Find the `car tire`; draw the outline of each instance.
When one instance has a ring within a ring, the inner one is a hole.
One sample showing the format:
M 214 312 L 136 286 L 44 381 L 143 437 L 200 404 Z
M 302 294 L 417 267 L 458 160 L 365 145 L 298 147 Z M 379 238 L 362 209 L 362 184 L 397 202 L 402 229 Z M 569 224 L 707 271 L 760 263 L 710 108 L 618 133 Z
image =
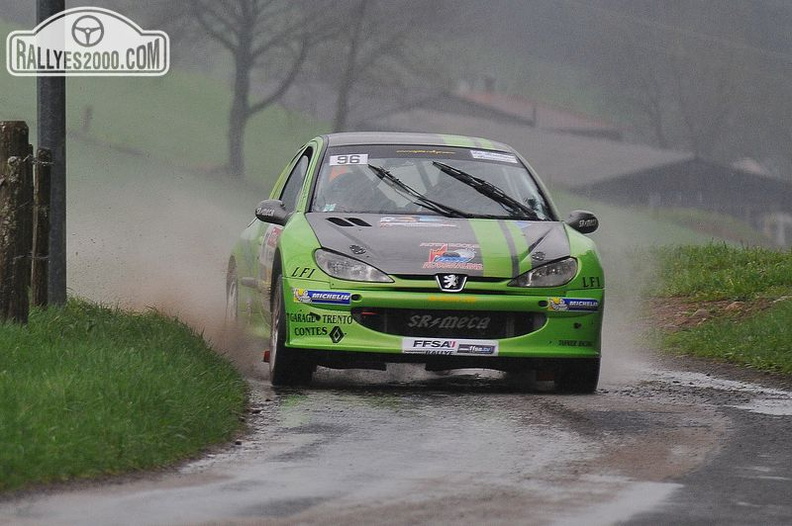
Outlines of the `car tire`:
M 286 347 L 285 342 L 287 330 L 287 324 L 282 281 L 280 276 L 274 276 L 271 315 L 270 353 L 269 357 L 270 381 L 273 386 L 284 386 L 307 385 L 312 380 L 314 365 L 304 358 L 302 351 Z
M 226 298 L 225 321 L 226 325 L 232 325 L 237 323 L 239 314 L 239 288 L 238 275 L 235 262 L 232 259 L 229 263 L 226 282 Z
M 596 358 L 571 360 L 571 363 L 561 366 L 557 374 L 555 381 L 556 390 L 561 393 L 574 394 L 592 394 L 596 392 L 599 379 L 601 358 Z

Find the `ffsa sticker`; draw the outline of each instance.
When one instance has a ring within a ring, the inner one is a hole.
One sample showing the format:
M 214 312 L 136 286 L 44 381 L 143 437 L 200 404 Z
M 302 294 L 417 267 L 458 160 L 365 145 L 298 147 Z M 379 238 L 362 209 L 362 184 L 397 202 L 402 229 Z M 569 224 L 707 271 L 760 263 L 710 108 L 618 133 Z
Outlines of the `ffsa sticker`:
M 329 163 L 330 166 L 352 165 L 363 164 L 368 164 L 368 154 L 364 153 L 360 153 L 358 154 L 347 154 L 331 155 Z
M 402 343 L 402 352 L 406 354 L 445 355 L 494 356 L 498 354 L 498 342 L 493 340 L 464 340 L 437 338 L 414 338 L 403 338 Z

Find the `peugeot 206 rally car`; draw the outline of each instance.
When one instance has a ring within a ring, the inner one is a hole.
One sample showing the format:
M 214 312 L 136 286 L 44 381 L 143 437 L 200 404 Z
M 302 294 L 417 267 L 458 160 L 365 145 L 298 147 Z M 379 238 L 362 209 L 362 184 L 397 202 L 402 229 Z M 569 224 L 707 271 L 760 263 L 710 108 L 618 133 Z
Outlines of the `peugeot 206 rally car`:
M 434 371 L 462 368 L 481 368 L 520 373 L 535 371 L 563 392 L 595 392 L 600 370 L 600 337 L 603 314 L 604 274 L 594 245 L 584 234 L 595 231 L 599 223 L 591 212 L 574 211 L 562 222 L 546 191 L 526 161 L 511 147 L 484 139 L 445 135 L 401 133 L 340 133 L 316 137 L 301 148 L 282 173 L 269 199 L 258 204 L 254 219 L 242 233 L 230 257 L 227 276 L 228 316 L 271 341 L 263 359 L 269 362 L 272 385 L 306 384 L 317 367 L 385 369 L 388 362 L 417 362 Z

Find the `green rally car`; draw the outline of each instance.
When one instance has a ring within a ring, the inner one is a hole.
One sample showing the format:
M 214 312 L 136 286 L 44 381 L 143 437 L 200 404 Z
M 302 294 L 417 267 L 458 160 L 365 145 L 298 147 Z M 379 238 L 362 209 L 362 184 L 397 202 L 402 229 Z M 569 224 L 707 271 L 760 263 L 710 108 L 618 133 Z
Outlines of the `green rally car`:
M 536 372 L 541 378 L 553 380 L 558 391 L 588 393 L 596 391 L 600 366 L 600 340 L 604 302 L 604 274 L 593 242 L 583 234 L 594 232 L 599 222 L 591 212 L 575 211 L 563 222 L 530 165 L 510 146 L 479 138 L 434 134 L 402 133 L 341 133 L 318 136 L 302 147 L 280 176 L 269 199 L 258 204 L 254 218 L 237 241 L 229 261 L 226 286 L 229 317 L 261 336 L 269 337 L 269 350 L 264 352 L 273 385 L 307 384 L 317 367 L 385 369 L 388 362 L 422 363 L 431 371 L 465 368 L 484 368 L 516 373 Z

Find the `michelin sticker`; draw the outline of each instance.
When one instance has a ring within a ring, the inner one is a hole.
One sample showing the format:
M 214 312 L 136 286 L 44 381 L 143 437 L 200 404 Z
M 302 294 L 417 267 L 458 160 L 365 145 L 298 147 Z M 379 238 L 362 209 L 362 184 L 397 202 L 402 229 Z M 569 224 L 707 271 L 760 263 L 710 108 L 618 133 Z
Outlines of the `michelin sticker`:
M 411 354 L 461 356 L 496 356 L 498 353 L 498 342 L 493 340 L 466 340 L 435 338 L 425 338 L 411 337 L 402 339 L 402 352 L 406 354 Z
M 351 305 L 351 293 L 345 292 L 327 291 L 311 290 L 307 289 L 293 288 L 294 300 L 299 303 L 314 304 Z
M 599 310 L 599 301 L 595 299 L 575 298 L 557 298 L 549 298 L 548 305 L 548 310 L 559 312 L 576 311 L 584 311 L 593 312 Z

